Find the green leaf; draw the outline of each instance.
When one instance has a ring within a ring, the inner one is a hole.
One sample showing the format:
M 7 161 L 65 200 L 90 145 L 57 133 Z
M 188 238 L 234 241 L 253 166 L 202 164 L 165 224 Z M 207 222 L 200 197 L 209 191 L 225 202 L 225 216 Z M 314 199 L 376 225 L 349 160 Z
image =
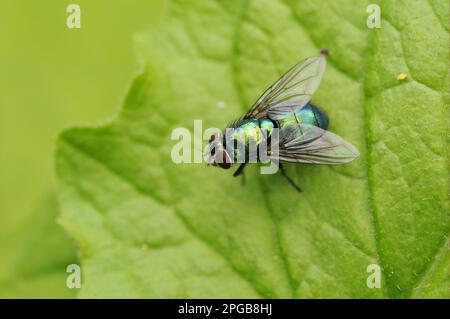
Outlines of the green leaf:
M 448 3 L 436 1 L 383 1 L 381 5 L 382 29 L 369 29 L 366 24 L 368 2 L 344 0 L 331 2 L 281 1 L 179 1 L 171 5 L 165 25 L 136 37 L 145 67 L 133 82 L 120 114 L 110 123 L 96 127 L 79 127 L 67 130 L 60 135 L 56 156 L 56 169 L 60 181 L 63 225 L 81 246 L 84 279 L 80 297 L 271 297 L 275 298 L 338 297 L 378 298 L 383 297 L 448 297 L 448 191 L 448 18 Z M 240 116 L 267 86 L 299 59 L 316 54 L 322 47 L 332 52 L 323 82 L 313 101 L 327 111 L 331 120 L 330 129 L 356 145 L 361 152 L 361 157 L 352 164 L 338 167 L 291 165 L 287 169 L 305 191 L 299 195 L 280 175 L 260 175 L 257 166 L 248 168 L 245 187 L 229 172 L 199 164 L 174 164 L 171 160 L 171 131 L 177 127 L 193 129 L 194 119 L 203 119 L 203 128 L 220 127 Z M 369 264 L 378 264 L 382 270 L 381 289 L 367 287 L 366 280 L 370 274 L 366 270 Z M 403 81 L 395 78 L 402 72 L 408 76 Z
M 48 195 L 39 200 L 38 205 L 27 213 L 20 216 L 18 221 L 16 215 L 8 221 L 5 217 L 0 225 L 0 250 L 1 254 L 0 273 L 0 298 L 71 298 L 75 297 L 75 291 L 67 288 L 66 283 L 66 268 L 68 264 L 77 263 L 76 253 L 76 245 L 55 222 L 58 210 L 55 196 Z
M 66 22 L 68 1 L 30 1 L 2 0 L 0 13 L 2 48 L 0 52 L 0 86 L 1 90 L 0 111 L 0 298 L 66 298 L 75 296 L 76 290 L 66 287 L 67 265 L 77 262 L 76 245 L 55 221 L 59 212 L 54 186 L 53 159 L 54 136 L 70 123 L 86 121 L 105 116 L 115 110 L 120 97 L 136 66 L 135 59 L 129 45 L 132 34 L 150 20 L 156 20 L 164 7 L 163 1 L 128 0 L 126 8 L 123 1 L 95 0 L 77 0 L 81 8 L 82 29 L 67 29 Z

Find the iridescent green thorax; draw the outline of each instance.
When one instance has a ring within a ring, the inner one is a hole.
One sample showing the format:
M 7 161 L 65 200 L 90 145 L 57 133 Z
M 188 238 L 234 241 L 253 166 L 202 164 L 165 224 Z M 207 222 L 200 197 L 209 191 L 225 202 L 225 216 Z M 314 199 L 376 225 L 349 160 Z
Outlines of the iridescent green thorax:
M 233 157 L 235 161 L 240 155 L 240 151 L 244 150 L 247 158 L 250 145 L 258 147 L 262 143 L 267 143 L 267 139 L 271 136 L 273 129 L 276 125 L 272 120 L 265 118 L 263 119 L 246 119 L 235 122 L 228 127 L 233 131 L 224 134 L 224 145 L 228 145 L 232 143 L 234 151 Z
M 261 143 L 264 139 L 264 135 L 260 133 L 262 131 L 266 132 L 268 138 L 272 133 L 272 131 L 276 124 L 270 119 L 265 118 L 260 120 L 256 119 L 251 119 L 239 120 L 228 127 L 234 130 L 233 139 L 238 140 L 247 145 L 252 139 L 257 144 Z
M 291 115 L 278 121 L 281 128 L 288 123 L 296 122 L 306 124 L 313 125 L 321 128 L 325 130 L 328 128 L 329 120 L 326 114 L 313 104 L 310 103 L 308 104 Z

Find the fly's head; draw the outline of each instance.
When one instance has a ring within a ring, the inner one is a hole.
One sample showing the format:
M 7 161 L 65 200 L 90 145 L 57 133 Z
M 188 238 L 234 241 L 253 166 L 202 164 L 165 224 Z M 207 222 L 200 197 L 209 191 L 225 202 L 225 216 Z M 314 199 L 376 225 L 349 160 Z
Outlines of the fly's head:
M 232 159 L 230 155 L 224 146 L 223 134 L 219 133 L 215 133 L 211 135 L 209 142 L 207 164 L 220 167 L 224 169 L 229 169 L 232 164 Z

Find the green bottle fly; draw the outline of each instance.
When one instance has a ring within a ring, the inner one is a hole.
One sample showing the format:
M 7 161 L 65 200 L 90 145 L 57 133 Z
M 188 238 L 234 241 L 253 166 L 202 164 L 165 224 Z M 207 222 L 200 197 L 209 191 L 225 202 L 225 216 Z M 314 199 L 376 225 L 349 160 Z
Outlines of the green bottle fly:
M 282 162 L 336 165 L 350 162 L 358 156 L 359 152 L 354 146 L 335 134 L 328 131 L 329 119 L 327 115 L 316 106 L 309 101 L 319 85 L 325 71 L 327 51 L 322 51 L 319 56 L 311 57 L 299 62 L 263 93 L 246 114 L 237 121 L 228 126 L 224 133 L 213 134 L 210 139 L 208 163 L 228 170 L 235 163 L 241 164 L 234 174 L 235 177 L 242 174 L 246 164 L 253 162 L 250 155 L 257 154 L 259 162 L 259 152 L 252 152 L 251 146 L 267 146 L 274 138 L 274 129 L 278 130 L 277 152 L 268 151 L 271 161 Z M 283 166 L 279 162 L 279 170 L 299 192 L 301 190 L 284 171 Z

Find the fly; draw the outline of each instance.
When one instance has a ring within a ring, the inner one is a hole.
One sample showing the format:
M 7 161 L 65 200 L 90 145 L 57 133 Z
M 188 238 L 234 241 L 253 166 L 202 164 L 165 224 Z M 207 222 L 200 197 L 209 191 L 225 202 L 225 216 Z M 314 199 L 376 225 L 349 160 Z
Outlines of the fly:
M 326 50 L 322 50 L 320 55 L 307 58 L 296 64 L 267 89 L 241 118 L 229 125 L 225 131 L 232 130 L 232 134 L 217 133 L 212 135 L 209 142 L 209 154 L 208 163 L 228 170 L 235 162 L 241 163 L 233 176 L 243 175 L 245 166 L 250 162 L 250 143 L 267 146 L 275 129 L 279 134 L 276 144 L 278 152 L 268 152 L 270 159 L 279 162 L 279 168 L 281 173 L 297 191 L 301 192 L 301 188 L 288 176 L 281 162 L 335 165 L 349 163 L 360 155 L 358 150 L 351 144 L 339 136 L 327 130 L 329 123 L 329 117 L 315 105 L 310 102 L 313 95 L 319 86 L 326 67 L 326 58 L 328 54 Z M 243 146 L 244 154 L 239 149 L 238 145 Z M 259 154 L 256 161 L 260 161 Z

